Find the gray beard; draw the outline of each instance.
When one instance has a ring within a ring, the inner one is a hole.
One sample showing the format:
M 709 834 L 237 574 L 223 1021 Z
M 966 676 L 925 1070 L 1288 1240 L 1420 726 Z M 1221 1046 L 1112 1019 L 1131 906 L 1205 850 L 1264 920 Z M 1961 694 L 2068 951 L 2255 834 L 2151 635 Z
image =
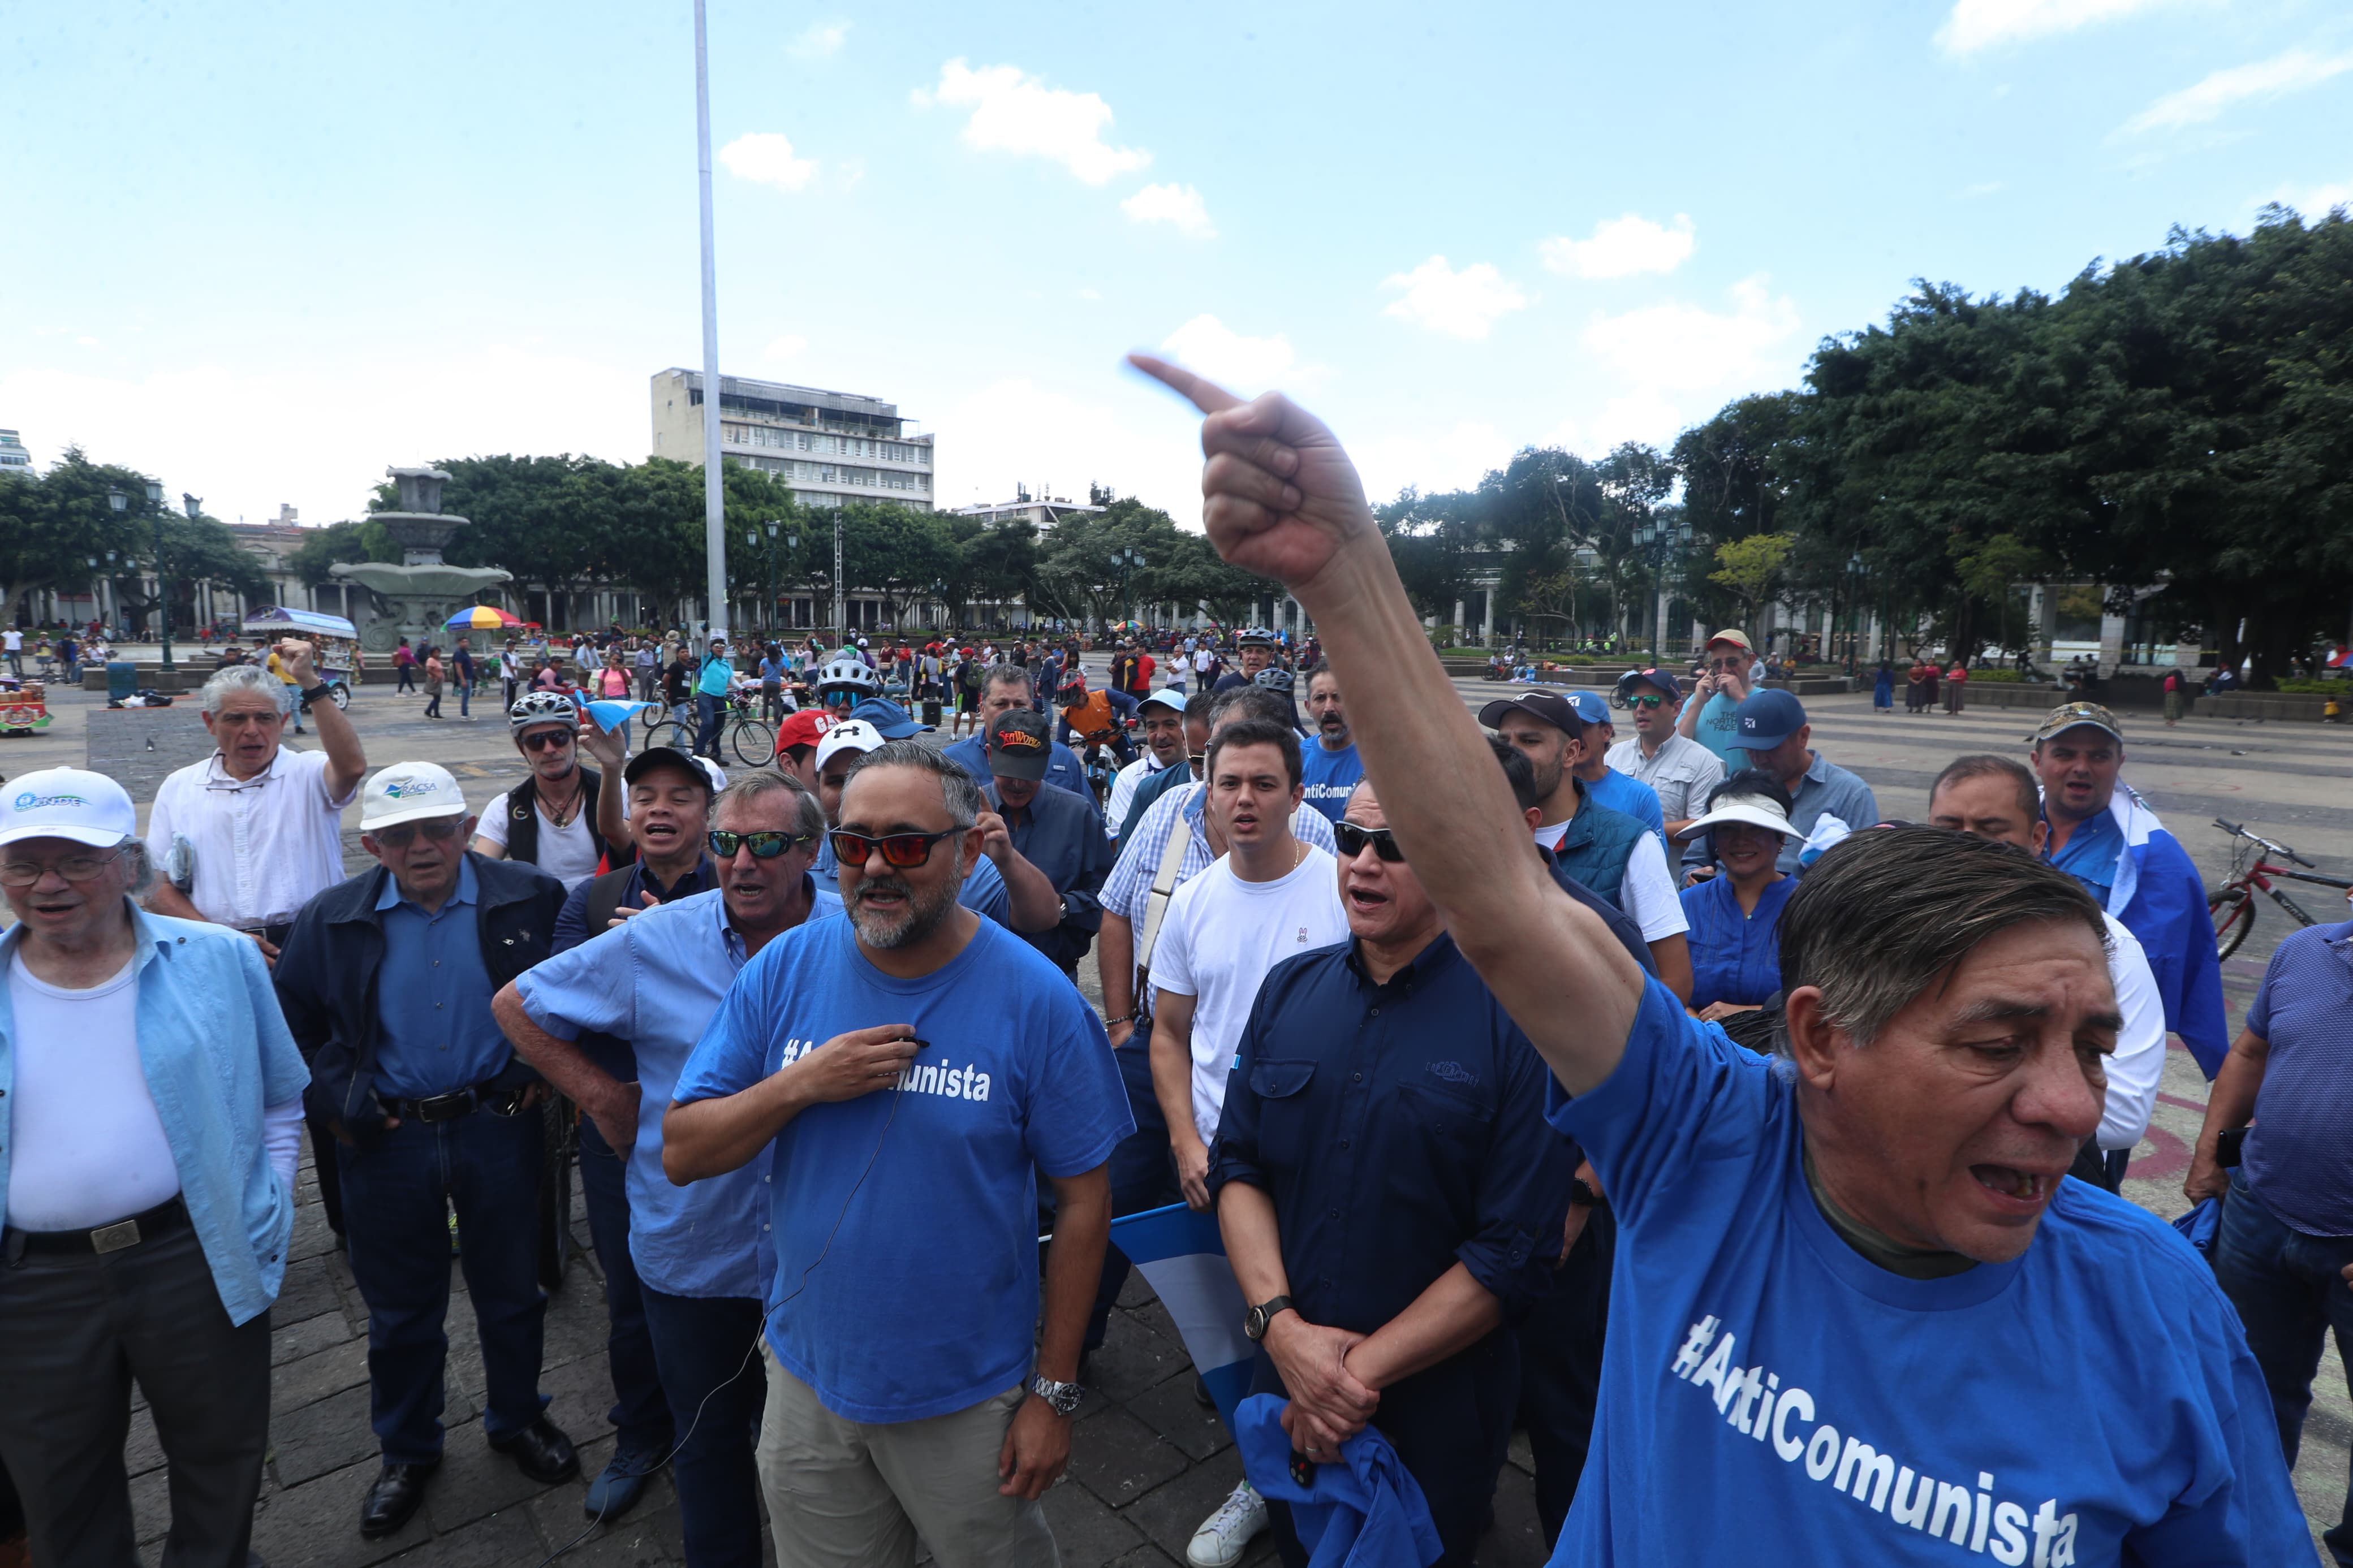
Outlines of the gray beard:
M 861 942 L 877 950 L 891 951 L 917 944 L 934 933 L 957 906 L 964 871 L 962 847 L 958 846 L 952 862 L 953 876 L 927 894 L 916 894 L 902 878 L 887 879 L 910 893 L 909 901 L 902 912 L 889 916 L 865 908 L 864 896 L 873 879 L 862 880 L 855 893 L 845 900 L 846 910 Z

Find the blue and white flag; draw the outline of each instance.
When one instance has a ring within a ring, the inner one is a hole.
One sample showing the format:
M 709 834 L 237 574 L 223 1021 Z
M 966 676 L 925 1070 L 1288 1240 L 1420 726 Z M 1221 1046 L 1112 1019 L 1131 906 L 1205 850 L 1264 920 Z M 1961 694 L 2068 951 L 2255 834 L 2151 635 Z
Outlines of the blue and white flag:
M 1225 1253 L 1214 1212 L 1192 1210 L 1181 1203 L 1113 1220 L 1110 1238 L 1141 1271 L 1176 1322 L 1188 1355 L 1209 1391 L 1229 1431 L 1235 1430 L 1236 1408 L 1248 1390 L 1256 1348 L 1241 1330 L 1246 1305 Z
M 610 733 L 642 711 L 659 708 L 659 704 L 617 700 L 598 700 L 584 702 L 582 708 L 596 722 L 602 732 Z
M 2119 780 L 2108 807 L 2123 839 L 2110 886 L 2106 911 L 2126 925 L 2141 942 L 2158 985 L 2168 1030 L 2179 1036 L 2210 1081 L 2218 1073 L 2230 1043 L 2212 924 L 2200 876 L 2187 853 L 2140 796 Z

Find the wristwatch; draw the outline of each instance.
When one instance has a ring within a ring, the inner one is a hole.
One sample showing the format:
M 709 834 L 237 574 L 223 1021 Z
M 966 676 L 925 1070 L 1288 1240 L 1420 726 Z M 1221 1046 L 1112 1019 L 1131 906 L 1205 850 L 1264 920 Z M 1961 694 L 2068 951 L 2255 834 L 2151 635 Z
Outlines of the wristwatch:
M 322 682 L 313 687 L 303 690 L 299 694 L 306 705 L 331 699 L 332 694 L 332 685 Z
M 1058 1415 L 1070 1416 L 1075 1413 L 1082 1400 L 1083 1389 L 1080 1384 L 1054 1382 L 1038 1374 L 1029 1385 L 1029 1392 L 1043 1400 Z
M 1293 1310 L 1292 1299 L 1286 1295 L 1279 1295 L 1261 1304 L 1250 1307 L 1246 1313 L 1243 1326 L 1246 1336 L 1254 1342 L 1262 1341 L 1273 1318 L 1283 1311 Z

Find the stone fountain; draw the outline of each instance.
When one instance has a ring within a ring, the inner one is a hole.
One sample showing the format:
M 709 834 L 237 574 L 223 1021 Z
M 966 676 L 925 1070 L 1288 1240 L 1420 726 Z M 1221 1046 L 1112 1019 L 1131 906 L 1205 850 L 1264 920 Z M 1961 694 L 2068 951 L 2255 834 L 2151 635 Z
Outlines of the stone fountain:
M 342 563 L 330 567 L 332 575 L 362 584 L 375 595 L 381 611 L 361 632 L 362 646 L 370 652 L 389 654 L 404 636 L 412 645 L 453 643 L 455 636 L 445 625 L 449 616 L 473 604 L 480 590 L 512 580 L 511 573 L 499 568 L 468 568 L 444 563 L 441 551 L 469 519 L 440 512 L 442 490 L 450 475 L 429 468 L 391 468 L 385 471 L 396 483 L 401 510 L 373 513 L 370 520 L 383 524 L 403 551 L 402 563 Z

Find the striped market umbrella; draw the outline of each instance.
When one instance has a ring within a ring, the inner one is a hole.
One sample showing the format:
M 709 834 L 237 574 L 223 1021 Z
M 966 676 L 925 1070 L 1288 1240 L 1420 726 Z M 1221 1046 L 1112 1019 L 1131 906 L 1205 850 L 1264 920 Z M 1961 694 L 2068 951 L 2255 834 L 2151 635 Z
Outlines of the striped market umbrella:
M 523 623 L 516 616 L 495 607 L 476 605 L 453 615 L 445 624 L 448 628 L 459 630 L 478 629 L 485 630 L 522 626 Z

